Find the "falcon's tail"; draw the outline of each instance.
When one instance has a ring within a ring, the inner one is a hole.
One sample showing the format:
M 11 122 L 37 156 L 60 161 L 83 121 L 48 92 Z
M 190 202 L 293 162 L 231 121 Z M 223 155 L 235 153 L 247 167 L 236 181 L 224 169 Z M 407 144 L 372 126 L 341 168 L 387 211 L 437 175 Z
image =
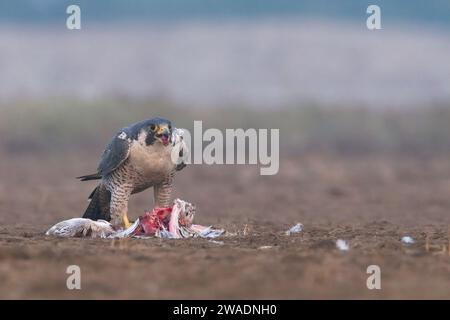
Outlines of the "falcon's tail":
M 111 194 L 104 185 L 100 184 L 94 190 L 89 197 L 90 202 L 82 218 L 87 218 L 93 220 L 99 220 L 99 219 L 103 220 L 110 221 L 110 206 Z

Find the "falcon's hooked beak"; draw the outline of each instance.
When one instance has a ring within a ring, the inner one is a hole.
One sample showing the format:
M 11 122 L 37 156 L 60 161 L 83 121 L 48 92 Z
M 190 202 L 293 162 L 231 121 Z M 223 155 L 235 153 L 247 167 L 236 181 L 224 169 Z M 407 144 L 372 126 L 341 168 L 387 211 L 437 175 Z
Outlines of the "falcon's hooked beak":
M 167 125 L 161 125 L 157 127 L 156 134 L 155 133 L 156 138 L 162 142 L 164 146 L 167 146 L 170 142 L 171 144 L 171 131 Z

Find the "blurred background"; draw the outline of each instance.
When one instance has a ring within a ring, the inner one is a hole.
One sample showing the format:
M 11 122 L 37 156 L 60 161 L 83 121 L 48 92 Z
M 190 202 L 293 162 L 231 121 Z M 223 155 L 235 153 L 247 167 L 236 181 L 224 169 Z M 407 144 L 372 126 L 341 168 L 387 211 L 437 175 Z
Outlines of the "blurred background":
M 444 0 L 422 1 L 376 1 L 382 12 L 382 30 L 370 31 L 366 28 L 367 8 L 374 1 L 344 0 L 331 4 L 327 1 L 251 0 L 169 0 L 93 1 L 19 0 L 0 3 L 0 74 L 1 146 L 11 151 L 64 147 L 67 136 L 82 146 L 103 144 L 113 128 L 137 119 L 164 113 L 183 111 L 175 120 L 178 125 L 189 126 L 193 119 L 204 118 L 210 126 L 274 127 L 284 129 L 283 142 L 293 144 L 294 151 L 312 147 L 365 151 L 369 149 L 449 150 L 447 123 L 450 92 L 450 3 Z M 66 9 L 71 3 L 81 6 L 82 30 L 66 29 Z M 98 129 L 98 116 L 105 131 Z
M 36 210 L 49 210 L 48 221 L 85 210 L 85 199 L 93 185 L 77 183 L 73 177 L 94 171 L 104 147 L 114 132 L 129 123 L 159 115 L 172 119 L 177 126 L 191 128 L 194 120 L 204 120 L 203 128 L 279 128 L 281 135 L 281 161 L 279 177 L 258 178 L 258 168 L 240 168 L 195 166 L 181 175 L 179 186 L 180 193 L 211 209 L 216 197 L 208 193 L 201 198 L 202 182 L 192 189 L 192 179 L 209 181 L 205 187 L 217 184 L 217 194 L 231 190 L 247 190 L 247 194 L 236 194 L 235 205 L 254 202 L 247 198 L 253 191 L 256 198 L 262 191 L 249 186 L 293 183 L 292 194 L 282 192 L 266 199 L 290 203 L 299 197 L 301 185 L 309 186 L 305 192 L 313 192 L 312 181 L 333 181 L 323 186 L 325 194 L 347 194 L 341 190 L 343 182 L 356 186 L 345 173 L 354 174 L 361 165 L 361 183 L 413 175 L 422 182 L 429 169 L 433 179 L 445 172 L 446 158 L 450 150 L 450 4 L 447 0 L 375 1 L 347 0 L 333 2 L 322 0 L 289 1 L 285 0 L 154 0 L 106 1 L 19 0 L 0 2 L 0 153 L 2 204 L 7 212 L 17 212 L 17 220 L 31 206 Z M 382 30 L 369 31 L 366 26 L 367 8 L 371 3 L 381 6 Z M 81 6 L 81 30 L 68 30 L 66 9 L 71 3 Z M 24 205 L 25 199 L 11 199 L 6 190 L 13 185 L 28 189 L 29 205 Z M 137 202 L 136 215 L 148 207 L 149 195 Z M 396 167 L 411 161 L 420 161 L 405 172 Z M 73 194 L 62 198 L 52 193 L 55 185 L 60 185 L 61 195 Z M 429 159 L 437 156 L 441 167 L 431 167 Z M 384 158 L 370 167 L 370 160 Z M 449 179 L 439 185 L 446 190 Z M 378 172 L 381 178 L 367 176 Z M 392 216 L 381 209 L 380 215 Z M 231 177 L 227 183 L 219 179 Z M 220 178 L 210 179 L 224 172 Z

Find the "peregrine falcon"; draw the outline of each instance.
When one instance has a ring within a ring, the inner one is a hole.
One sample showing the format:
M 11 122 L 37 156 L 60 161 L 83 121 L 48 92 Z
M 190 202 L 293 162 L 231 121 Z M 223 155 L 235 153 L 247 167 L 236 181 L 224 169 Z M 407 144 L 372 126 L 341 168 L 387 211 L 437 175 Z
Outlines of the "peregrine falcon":
M 128 204 L 131 194 L 138 193 L 150 187 L 154 188 L 155 207 L 166 207 L 171 205 L 171 198 L 172 183 L 175 172 L 180 170 L 186 166 L 183 162 L 173 160 L 171 155 L 175 144 L 173 133 L 174 129 L 169 120 L 158 117 L 136 123 L 120 130 L 113 138 L 102 155 L 100 163 L 95 174 L 78 177 L 81 181 L 101 180 L 99 184 L 90 195 L 90 203 L 82 218 L 88 218 L 94 220 L 102 219 L 108 221 L 116 228 L 128 228 L 131 224 L 127 218 Z M 184 142 L 178 152 L 181 159 L 187 151 Z

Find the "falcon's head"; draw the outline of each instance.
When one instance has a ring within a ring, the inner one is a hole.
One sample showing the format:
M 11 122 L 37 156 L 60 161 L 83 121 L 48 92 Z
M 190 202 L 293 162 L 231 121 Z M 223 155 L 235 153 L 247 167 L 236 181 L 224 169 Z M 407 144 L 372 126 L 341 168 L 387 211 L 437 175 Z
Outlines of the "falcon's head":
M 157 117 L 159 118 L 154 118 L 147 121 L 145 128 L 147 135 L 146 140 L 146 144 L 149 145 L 156 143 L 161 143 L 165 146 L 168 146 L 172 141 L 172 126 L 170 121 L 166 119 Z

